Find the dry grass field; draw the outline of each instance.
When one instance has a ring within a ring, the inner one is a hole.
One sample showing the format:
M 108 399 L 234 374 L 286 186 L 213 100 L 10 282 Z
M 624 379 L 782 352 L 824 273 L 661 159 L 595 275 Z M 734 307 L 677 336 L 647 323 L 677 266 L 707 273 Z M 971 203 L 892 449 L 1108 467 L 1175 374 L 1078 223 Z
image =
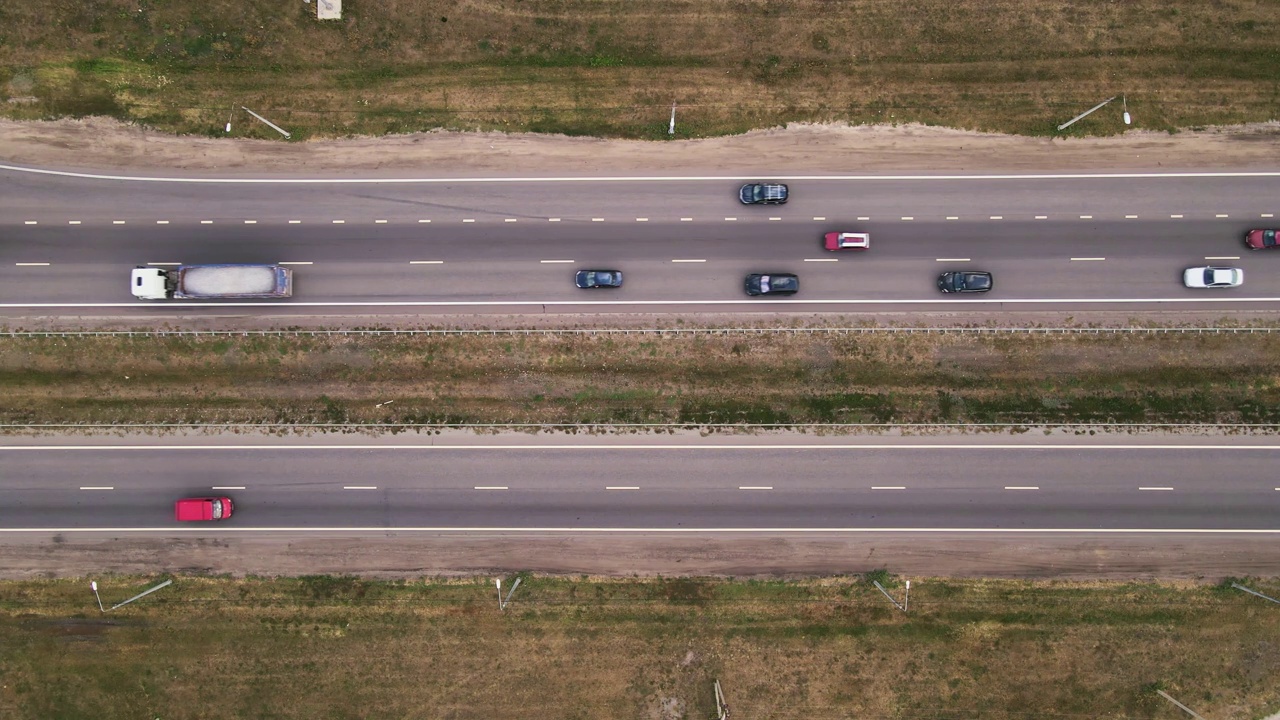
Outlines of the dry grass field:
M 1161 689 L 1214 720 L 1254 719 L 1280 709 L 1280 612 L 1265 601 L 1221 585 L 915 580 L 908 614 L 894 609 L 869 582 L 878 578 L 901 600 L 902 580 L 879 572 L 870 576 L 766 583 L 684 578 L 645 580 L 572 579 L 526 576 L 505 614 L 498 611 L 492 578 L 383 582 L 337 577 L 238 580 L 178 576 L 174 585 L 117 611 L 99 614 L 86 580 L 11 582 L 0 585 L 0 716 L 14 720 L 184 718 L 375 718 L 702 719 L 715 717 L 711 682 L 720 679 L 736 718 L 863 718 L 1023 720 L 1027 718 L 1176 718 L 1180 713 L 1155 692 Z M 155 584 L 158 578 L 98 578 L 108 605 Z M 1280 585 L 1254 580 L 1254 588 L 1280 596 Z
M 0 423 L 240 422 L 259 423 L 681 423 L 693 426 L 721 423 L 835 423 L 1280 422 L 1280 337 L 1264 335 L 1002 336 L 774 335 L 370 336 L 171 338 L 5 338 L 0 345 Z
M 233 108 L 246 105 L 292 130 L 295 138 L 407 132 L 436 128 L 511 130 L 666 139 L 670 104 L 680 104 L 676 138 L 718 135 L 798 121 L 912 122 L 1038 135 L 1109 96 L 1125 94 L 1138 127 L 1161 129 L 1269 120 L 1280 114 L 1280 6 L 1272 0 L 1148 0 L 1065 2 L 1050 0 L 552 0 L 346 0 L 342 21 L 317 21 L 313 4 L 272 0 L 94 0 L 0 2 L 0 112 L 18 118 L 106 114 L 181 133 L 220 134 Z M 1074 126 L 1068 133 L 1105 134 L 1123 129 L 1118 107 Z M 274 132 L 237 111 L 236 134 L 278 139 Z

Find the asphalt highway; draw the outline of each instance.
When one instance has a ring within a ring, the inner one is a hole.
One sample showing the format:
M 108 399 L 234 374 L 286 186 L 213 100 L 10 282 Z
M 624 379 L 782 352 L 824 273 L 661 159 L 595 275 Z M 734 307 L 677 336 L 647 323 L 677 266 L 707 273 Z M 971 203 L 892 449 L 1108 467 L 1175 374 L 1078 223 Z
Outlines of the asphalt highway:
M 741 179 L 416 179 L 315 182 L 167 182 L 37 175 L 0 170 L 0 312 L 8 316 L 81 314 L 88 309 L 135 317 L 226 312 L 275 315 L 602 312 L 753 312 L 782 309 L 832 311 L 872 308 L 899 311 L 976 304 L 987 310 L 1102 308 L 1270 309 L 1280 306 L 1280 252 L 1249 252 L 1240 241 L 1245 229 L 1280 225 L 1280 174 L 1141 176 L 890 178 L 863 177 L 788 179 L 793 199 L 784 206 L 747 207 L 734 197 Z M 128 269 L 143 263 L 295 262 L 296 294 L 286 301 L 222 303 L 142 302 L 130 298 Z M 979 268 L 995 273 L 995 290 L 985 296 L 942 297 L 933 285 L 938 271 Z M 795 272 L 801 276 L 801 293 L 785 300 L 746 298 L 740 285 L 747 272 Z M 1232 290 L 1190 291 L 1179 282 L 1183 268 L 1205 264 L 1243 267 L 1246 284 Z M 580 291 L 572 286 L 573 270 L 591 267 L 621 269 L 627 281 L 618 291 Z M 873 248 L 863 253 L 827 253 L 820 248 L 822 233 L 839 230 L 871 232 Z
M 519 440 L 475 438 L 464 444 L 416 445 L 407 439 L 356 443 L 325 438 L 317 441 L 238 444 L 227 438 L 180 446 L 171 441 L 17 446 L 12 440 L 0 449 L 0 533 L 103 530 L 150 532 L 179 529 L 195 533 L 347 530 L 372 537 L 390 532 L 579 531 L 587 532 L 916 531 L 1030 532 L 1257 531 L 1280 533 L 1280 483 L 1273 472 L 1280 446 L 1271 441 L 1096 443 L 1077 440 L 945 443 L 935 439 L 853 440 L 807 438 L 795 443 L 774 439 L 631 441 L 558 439 L 519 444 Z M 237 505 L 232 519 L 216 523 L 175 523 L 171 503 L 182 496 L 229 495 Z

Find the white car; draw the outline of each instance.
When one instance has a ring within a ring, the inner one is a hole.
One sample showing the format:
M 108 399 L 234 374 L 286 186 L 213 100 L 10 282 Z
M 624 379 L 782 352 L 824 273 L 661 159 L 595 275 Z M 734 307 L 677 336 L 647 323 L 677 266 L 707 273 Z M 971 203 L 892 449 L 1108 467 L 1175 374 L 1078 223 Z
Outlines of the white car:
M 1241 286 L 1243 282 L 1243 272 L 1240 268 L 1217 267 L 1208 266 L 1188 268 L 1184 272 L 1184 285 L 1189 288 L 1213 288 L 1236 287 Z

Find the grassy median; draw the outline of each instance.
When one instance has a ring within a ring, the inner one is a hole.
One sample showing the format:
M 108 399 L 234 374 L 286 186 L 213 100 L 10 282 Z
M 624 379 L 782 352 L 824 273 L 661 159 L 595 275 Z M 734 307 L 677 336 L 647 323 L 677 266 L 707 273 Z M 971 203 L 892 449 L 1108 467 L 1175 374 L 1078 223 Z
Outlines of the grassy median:
M 824 423 L 1252 423 L 1280 423 L 1280 335 L 841 335 L 775 334 L 660 336 L 627 335 L 311 336 L 6 338 L 0 341 L 0 423 L 679 423 L 692 426 L 726 423 L 769 425 Z
M 790 0 L 784 3 L 761 0 L 565 0 L 557 2 L 414 0 L 347 0 L 342 21 L 317 21 L 314 3 L 267 0 L 97 0 L 0 3 L 0 102 L 0 113 L 20 118 L 106 114 L 176 132 L 220 135 L 233 109 L 245 105 L 293 131 L 295 138 L 407 132 L 436 128 L 493 129 L 666 139 L 670 104 L 680 104 L 676 137 L 720 135 L 795 121 L 918 122 L 1040 135 L 1107 97 L 1125 93 L 1138 126 L 1159 129 L 1273 119 L 1280 109 L 1275 87 L 1280 80 L 1280 6 L 1271 0 L 1139 0 L 1065 3 L 1058 0 Z M 1109 133 L 1123 129 L 1118 108 L 1073 127 L 1070 133 Z M 275 132 L 237 111 L 236 134 L 278 139 Z
M 506 612 L 499 612 L 492 578 L 384 582 L 334 577 L 242 580 L 178 577 L 173 585 L 117 611 L 100 615 L 85 580 L 0 583 L 0 715 L 17 720 L 148 718 L 652 718 L 714 718 L 713 680 L 721 680 L 734 717 L 757 718 L 1173 718 L 1180 712 L 1156 693 L 1162 689 L 1208 718 L 1255 718 L 1280 709 L 1280 615 L 1264 600 L 1221 585 L 915 580 L 907 614 L 894 608 L 869 581 L 879 579 L 900 602 L 905 591 L 901 580 L 879 571 L 867 577 L 778 582 L 690 579 L 616 580 L 525 577 Z M 99 578 L 104 603 L 113 604 L 157 583 L 158 578 Z M 1252 581 L 1253 588 L 1280 596 L 1280 584 Z

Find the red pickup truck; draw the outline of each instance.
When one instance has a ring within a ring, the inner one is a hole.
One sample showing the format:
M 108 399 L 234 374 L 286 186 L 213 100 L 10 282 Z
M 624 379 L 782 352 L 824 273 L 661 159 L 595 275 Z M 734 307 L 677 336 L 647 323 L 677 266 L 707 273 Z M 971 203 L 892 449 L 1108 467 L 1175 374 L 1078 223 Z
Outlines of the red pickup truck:
M 175 502 L 175 517 L 177 521 L 199 521 L 222 520 L 232 516 L 233 506 L 231 499 L 227 497 L 204 497 L 202 498 L 189 498 L 181 499 Z

